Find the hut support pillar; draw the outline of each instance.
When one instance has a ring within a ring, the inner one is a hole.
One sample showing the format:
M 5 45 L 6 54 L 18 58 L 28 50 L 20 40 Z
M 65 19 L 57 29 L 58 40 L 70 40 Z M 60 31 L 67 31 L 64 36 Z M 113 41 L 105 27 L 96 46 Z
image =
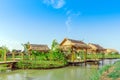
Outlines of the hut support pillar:
M 74 51 L 72 46 L 72 62 L 74 62 L 75 58 L 75 56 Z
M 84 60 L 86 66 L 87 58 L 87 49 L 85 49 L 85 52 L 84 57 L 85 55 Z
M 96 58 L 95 56 L 95 62 L 97 62 L 97 50 L 96 49 L 95 54 Z
M 24 53 L 21 53 L 21 57 L 23 61 L 24 59 Z
M 4 60 L 6 63 L 6 56 L 7 58 L 6 54 L 6 50 L 4 50 Z
M 16 53 L 12 52 L 12 58 L 14 62 L 15 60 L 15 54 Z
M 106 53 L 102 53 L 102 65 L 104 65 L 104 60 L 105 56 L 103 55 Z

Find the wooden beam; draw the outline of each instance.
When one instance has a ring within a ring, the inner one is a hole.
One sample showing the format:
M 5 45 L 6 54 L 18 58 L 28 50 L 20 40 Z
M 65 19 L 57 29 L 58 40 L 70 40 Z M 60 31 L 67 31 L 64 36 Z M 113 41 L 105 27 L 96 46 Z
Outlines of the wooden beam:
M 6 63 L 6 58 L 7 58 L 6 54 L 6 50 L 4 50 L 4 60 Z
M 74 62 L 75 57 L 74 59 L 74 54 L 73 45 L 71 48 L 72 52 L 71 50 L 72 54 L 72 62 Z
M 84 60 L 86 66 L 87 58 L 87 49 L 86 47 L 84 55 Z

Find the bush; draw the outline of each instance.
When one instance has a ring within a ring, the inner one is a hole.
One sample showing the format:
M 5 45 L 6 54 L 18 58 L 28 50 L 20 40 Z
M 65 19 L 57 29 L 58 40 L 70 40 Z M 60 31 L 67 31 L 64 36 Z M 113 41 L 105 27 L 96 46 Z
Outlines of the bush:
M 28 60 L 25 60 L 27 61 L 21 61 L 16 64 L 16 67 L 22 69 L 20 68 L 25 69 L 42 69 L 51 68 L 62 67 L 66 65 L 66 64 L 60 61 L 36 61 L 30 60 L 32 61 Z

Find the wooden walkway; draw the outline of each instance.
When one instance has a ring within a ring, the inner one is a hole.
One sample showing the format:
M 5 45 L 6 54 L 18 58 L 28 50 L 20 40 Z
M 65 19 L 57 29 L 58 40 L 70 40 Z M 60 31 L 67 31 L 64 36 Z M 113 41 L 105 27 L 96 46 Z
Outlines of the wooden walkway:
M 13 63 L 17 63 L 19 61 L 0 61 L 0 64 L 8 64 Z
M 89 62 L 98 62 L 102 60 L 100 59 L 87 59 L 86 61 L 82 60 L 76 60 L 73 62 L 74 61 L 69 61 L 67 62 L 71 65 L 76 65 Z
M 15 68 L 15 64 L 19 61 L 0 61 L 0 65 L 5 64 L 7 65 L 8 69 L 14 69 Z
M 101 59 L 87 59 L 87 62 L 96 62 L 101 61 Z

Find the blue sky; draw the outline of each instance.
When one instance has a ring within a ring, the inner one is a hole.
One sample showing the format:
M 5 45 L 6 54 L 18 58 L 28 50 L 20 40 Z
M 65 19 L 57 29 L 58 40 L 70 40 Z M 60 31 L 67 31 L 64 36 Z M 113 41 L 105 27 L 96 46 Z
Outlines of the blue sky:
M 12 48 L 19 49 L 23 49 L 21 45 L 21 43 L 25 43 L 29 41 L 30 43 L 37 44 L 47 44 L 50 46 L 53 39 L 57 39 L 58 42 L 61 42 L 65 37 L 73 39 L 82 40 L 87 43 L 94 43 L 99 44 L 106 48 L 114 48 L 120 51 L 120 47 L 119 43 L 120 39 L 119 35 L 120 33 L 120 1 L 118 0 L 0 0 L 0 45 L 5 45 L 9 47 L 9 49 L 14 49 Z

